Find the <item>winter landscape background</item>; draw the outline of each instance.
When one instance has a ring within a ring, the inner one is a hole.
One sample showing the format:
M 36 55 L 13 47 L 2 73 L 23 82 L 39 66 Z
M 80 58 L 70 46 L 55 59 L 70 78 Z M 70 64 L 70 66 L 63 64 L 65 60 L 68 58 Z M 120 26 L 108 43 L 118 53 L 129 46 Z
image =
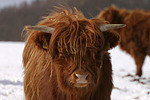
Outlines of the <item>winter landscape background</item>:
M 132 58 L 127 54 L 119 49 L 119 47 L 117 47 L 109 51 L 111 53 L 111 57 L 113 69 L 113 80 L 115 88 L 113 89 L 112 94 L 111 96 L 112 100 L 150 100 L 150 57 L 146 57 L 145 62 L 143 66 L 143 75 L 140 79 L 141 80 L 139 81 L 134 81 L 134 79 L 139 79 L 138 77 L 136 77 L 126 76 L 129 74 L 134 75 L 136 67 L 134 62 Z M 24 75 L 23 72 L 24 70 L 22 64 L 22 54 L 25 43 L 23 42 L 6 42 L 0 41 L 0 100 L 24 100 L 23 83 L 23 79 Z M 33 0 L 0 0 L 0 9 L 11 5 L 19 5 L 21 2 L 26 1 L 29 3 Z

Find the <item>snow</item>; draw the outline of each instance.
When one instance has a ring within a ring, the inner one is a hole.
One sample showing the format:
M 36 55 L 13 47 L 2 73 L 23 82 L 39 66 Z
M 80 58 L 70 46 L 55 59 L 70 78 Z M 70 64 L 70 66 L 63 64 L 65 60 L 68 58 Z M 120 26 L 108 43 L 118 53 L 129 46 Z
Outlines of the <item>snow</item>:
M 24 43 L 18 42 L 0 42 L 0 100 L 23 100 L 24 96 L 23 89 L 23 75 L 22 58 L 22 52 L 24 47 Z
M 129 77 L 131 76 L 126 77 L 127 74 L 131 74 L 134 75 L 136 67 L 134 62 L 132 58 L 127 54 L 119 49 L 119 47 L 117 47 L 109 51 L 111 53 L 111 57 L 113 68 L 113 79 L 115 88 L 113 89 L 112 94 L 111 96 L 112 100 L 150 100 L 150 57 L 147 57 L 144 64 L 143 69 L 143 75 L 140 80 L 140 82 L 136 81 L 133 81 L 135 77 Z M 22 54 L 24 46 L 24 42 L 0 42 L 0 100 L 23 100 L 25 99 L 23 89 L 23 73 L 22 58 Z M 143 81 L 143 85 L 142 83 Z
M 147 56 L 145 60 L 145 62 L 143 66 L 143 76 L 140 78 L 140 82 L 142 82 L 145 84 L 142 84 L 137 81 L 132 81 L 136 78 L 139 79 L 138 77 L 124 77 L 128 74 L 130 74 L 135 75 L 136 67 L 135 63 L 133 59 L 131 56 L 120 50 L 118 46 L 110 51 L 111 52 L 111 56 L 113 68 L 113 72 L 114 74 L 113 76 L 115 88 L 116 87 L 118 88 L 113 89 L 112 96 L 112 100 L 150 100 L 150 57 Z

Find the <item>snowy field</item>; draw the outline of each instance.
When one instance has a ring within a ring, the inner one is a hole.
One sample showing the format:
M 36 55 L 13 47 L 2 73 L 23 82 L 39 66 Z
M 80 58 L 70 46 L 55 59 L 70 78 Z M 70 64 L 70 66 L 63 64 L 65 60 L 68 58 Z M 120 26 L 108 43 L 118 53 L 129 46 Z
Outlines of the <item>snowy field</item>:
M 134 79 L 134 77 L 126 77 L 127 74 L 132 74 L 133 76 L 135 72 L 135 68 L 136 68 L 133 60 L 130 56 L 123 52 L 117 47 L 115 49 L 111 50 L 110 51 L 112 58 L 113 70 L 114 76 L 113 74 L 115 88 L 113 89 L 112 94 L 112 100 L 150 100 L 150 57 L 147 57 L 143 68 L 144 73 L 142 78 L 141 78 L 139 82 L 137 81 L 133 81 Z M 0 42 L 0 100 L 24 100 L 23 85 L 23 75 L 22 56 L 22 52 L 24 47 L 24 43 L 22 42 Z

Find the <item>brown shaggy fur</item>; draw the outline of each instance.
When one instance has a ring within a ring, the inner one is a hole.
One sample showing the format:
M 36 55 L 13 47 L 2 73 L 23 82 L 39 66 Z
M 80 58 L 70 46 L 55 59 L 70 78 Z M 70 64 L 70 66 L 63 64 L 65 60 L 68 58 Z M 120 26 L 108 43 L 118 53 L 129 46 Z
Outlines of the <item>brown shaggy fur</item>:
M 136 75 L 141 76 L 142 74 L 142 68 L 146 55 L 150 55 L 150 12 L 145 11 L 141 10 L 138 9 L 134 10 L 118 9 L 117 7 L 113 6 L 104 10 L 99 14 L 99 18 L 103 18 L 106 20 L 110 21 L 110 23 L 117 23 L 126 24 L 127 26 L 126 28 L 118 30 L 121 35 L 121 37 L 120 48 L 128 53 L 134 58 L 137 68 Z
M 52 34 L 31 30 L 27 30 L 27 38 L 26 43 L 23 54 L 23 61 L 25 70 L 24 85 L 24 89 L 26 100 L 110 100 L 110 97 L 113 85 L 112 80 L 112 67 L 108 51 L 108 44 L 111 44 L 109 49 L 115 47 L 120 39 L 119 34 L 115 31 L 100 32 L 99 26 L 103 24 L 107 24 L 107 22 L 96 18 L 94 19 L 86 19 L 80 11 L 75 10 L 75 11 L 63 9 L 59 9 L 59 11 L 54 12 L 50 15 L 44 18 L 38 25 L 44 25 L 55 28 L 54 32 Z M 77 70 L 89 72 L 91 76 L 91 82 L 88 86 L 84 87 L 75 87 L 72 82 L 71 78 L 71 74 Z M 42 48 L 44 42 L 49 49 Z

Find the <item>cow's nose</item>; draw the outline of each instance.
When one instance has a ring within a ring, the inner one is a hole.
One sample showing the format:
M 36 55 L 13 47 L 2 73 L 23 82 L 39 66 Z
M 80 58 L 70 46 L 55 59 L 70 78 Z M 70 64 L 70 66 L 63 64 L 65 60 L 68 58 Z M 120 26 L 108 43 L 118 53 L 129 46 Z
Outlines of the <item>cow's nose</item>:
M 88 83 L 88 79 L 89 75 L 87 74 L 82 74 L 74 73 L 74 77 L 76 81 L 77 84 L 83 84 Z

